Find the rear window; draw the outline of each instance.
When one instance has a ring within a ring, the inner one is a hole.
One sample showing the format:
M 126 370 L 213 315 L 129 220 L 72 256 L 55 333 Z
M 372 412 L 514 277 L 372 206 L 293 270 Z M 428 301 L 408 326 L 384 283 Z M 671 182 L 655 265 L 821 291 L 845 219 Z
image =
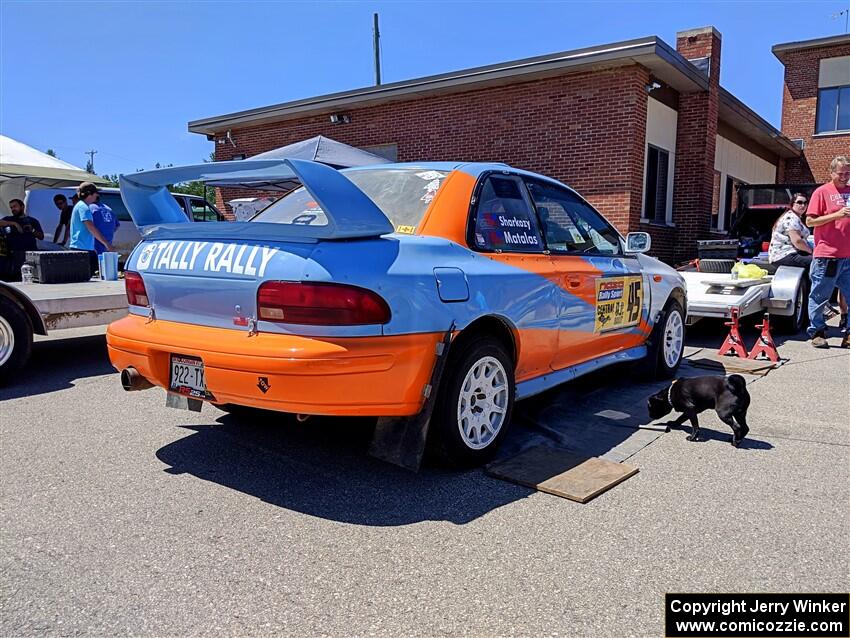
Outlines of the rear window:
M 367 195 L 388 218 L 397 232 L 413 233 L 449 172 L 424 169 L 401 168 L 346 171 L 345 175 Z M 328 221 L 324 211 L 302 186 L 286 195 L 260 212 L 252 221 L 317 226 L 327 225 Z
M 133 221 L 119 193 L 107 193 L 101 192 L 100 197 L 100 203 L 104 204 L 110 208 L 116 216 L 119 221 Z
M 808 197 L 814 189 L 814 186 L 804 185 L 799 186 L 748 186 L 742 187 L 739 191 L 744 206 L 748 208 L 787 208 L 794 192 L 801 192 Z

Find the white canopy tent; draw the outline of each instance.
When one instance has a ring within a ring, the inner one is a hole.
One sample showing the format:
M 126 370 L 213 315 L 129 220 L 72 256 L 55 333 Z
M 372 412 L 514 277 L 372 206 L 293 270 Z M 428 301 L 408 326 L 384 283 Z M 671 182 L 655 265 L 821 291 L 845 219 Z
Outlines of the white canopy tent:
M 52 188 L 76 186 L 85 181 L 102 184 L 106 181 L 73 165 L 46 154 L 4 135 L 0 135 L 0 215 L 10 215 L 8 204 L 9 200 L 16 198 L 23 200 L 27 190 L 39 188 Z

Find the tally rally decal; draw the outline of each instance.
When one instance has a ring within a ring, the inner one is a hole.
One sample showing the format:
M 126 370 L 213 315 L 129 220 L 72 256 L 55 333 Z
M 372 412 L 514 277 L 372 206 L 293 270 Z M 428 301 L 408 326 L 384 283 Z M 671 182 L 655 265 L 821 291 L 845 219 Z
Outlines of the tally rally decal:
M 594 331 L 598 333 L 637 325 L 640 319 L 643 302 L 642 276 L 636 276 L 601 278 L 596 280 L 596 300 L 595 323 Z
M 135 268 L 140 270 L 201 271 L 263 277 L 269 263 L 279 249 L 256 245 L 210 242 L 188 241 L 160 241 L 147 243 L 143 246 L 136 261 Z

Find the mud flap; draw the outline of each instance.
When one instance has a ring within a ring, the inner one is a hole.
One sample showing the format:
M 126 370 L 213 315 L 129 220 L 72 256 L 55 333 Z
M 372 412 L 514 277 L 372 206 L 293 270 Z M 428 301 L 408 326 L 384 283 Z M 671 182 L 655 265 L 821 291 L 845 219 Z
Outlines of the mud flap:
M 175 393 L 167 392 L 166 397 L 166 407 L 168 407 L 187 410 L 195 412 L 201 412 L 203 403 L 201 400 L 180 395 Z
M 429 384 L 425 390 L 426 396 L 422 409 L 418 414 L 407 417 L 382 417 L 378 419 L 369 450 L 370 456 L 415 472 L 419 471 L 424 453 L 428 431 L 442 375 L 446 364 L 455 326 L 454 322 L 437 346 L 436 358 Z

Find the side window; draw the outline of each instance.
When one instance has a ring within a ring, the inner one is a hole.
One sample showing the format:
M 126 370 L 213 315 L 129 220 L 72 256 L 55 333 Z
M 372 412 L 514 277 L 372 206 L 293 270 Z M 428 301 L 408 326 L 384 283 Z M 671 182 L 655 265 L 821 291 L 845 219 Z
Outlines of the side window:
M 116 193 L 101 193 L 101 197 L 100 201 L 111 209 L 120 222 L 132 222 L 132 219 L 121 198 L 120 194 Z
M 177 194 L 173 194 L 173 196 L 178 205 L 184 213 L 188 212 L 186 211 L 185 198 L 181 195 Z
M 534 253 L 543 251 L 543 242 L 534 211 L 523 183 L 519 177 L 502 175 L 490 175 L 485 180 L 477 195 L 477 204 L 475 212 L 475 224 L 472 239 L 474 248 L 510 252 Z
M 619 236 L 597 211 L 574 193 L 552 184 L 529 181 L 528 186 L 540 220 L 547 248 L 554 253 L 579 253 L 616 255 L 621 253 L 620 240 Z
M 204 200 L 194 198 L 190 198 L 190 202 L 193 220 L 197 222 L 219 221 L 219 216 L 216 210 L 214 209 Z

